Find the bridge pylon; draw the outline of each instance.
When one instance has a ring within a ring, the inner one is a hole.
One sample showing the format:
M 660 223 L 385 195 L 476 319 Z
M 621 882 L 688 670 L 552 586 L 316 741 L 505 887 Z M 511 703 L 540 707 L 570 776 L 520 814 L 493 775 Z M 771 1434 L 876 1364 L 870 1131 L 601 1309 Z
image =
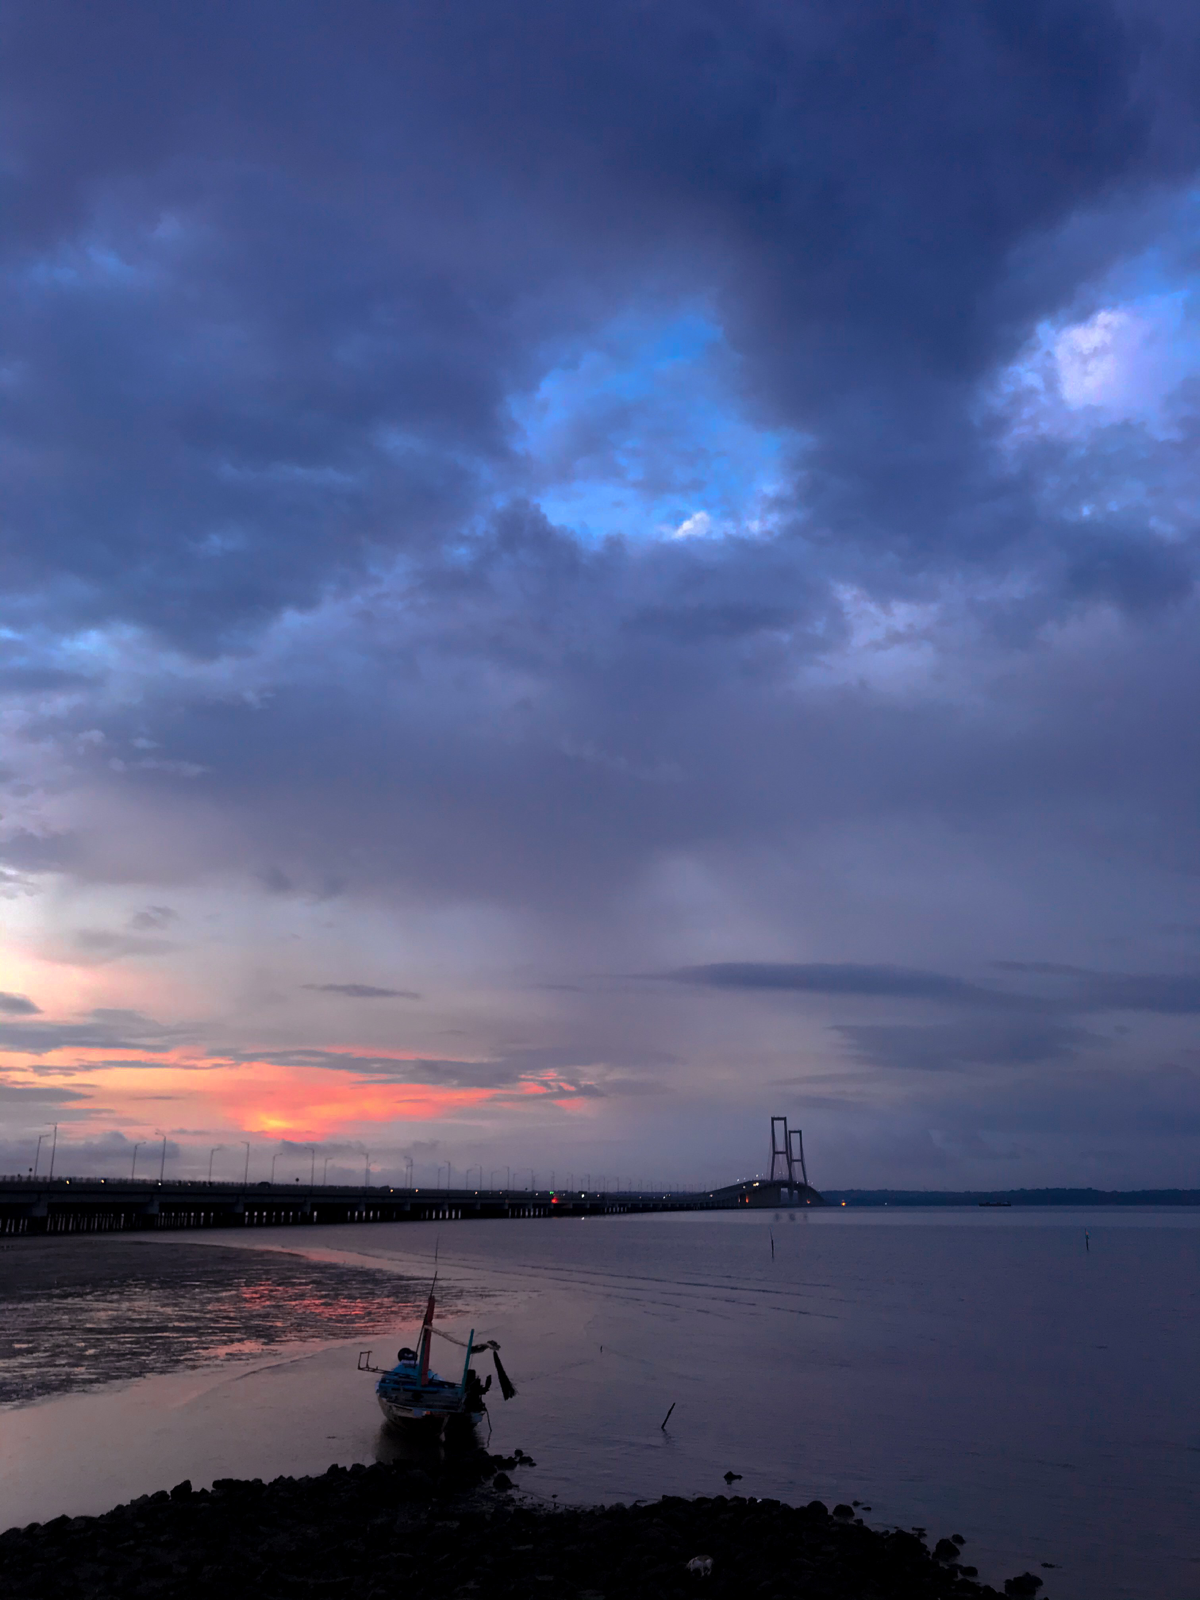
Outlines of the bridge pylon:
M 810 1188 L 804 1159 L 802 1129 L 789 1129 L 786 1116 L 772 1116 L 771 1121 L 771 1168 L 768 1182 L 785 1186 L 791 1199 L 793 1194 Z

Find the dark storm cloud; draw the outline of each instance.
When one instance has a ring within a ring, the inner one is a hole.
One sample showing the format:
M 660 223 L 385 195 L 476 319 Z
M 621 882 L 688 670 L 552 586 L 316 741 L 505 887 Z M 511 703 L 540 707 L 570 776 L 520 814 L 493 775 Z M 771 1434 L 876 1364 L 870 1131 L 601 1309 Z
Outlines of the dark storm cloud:
M 285 662 L 266 704 L 203 696 L 107 717 L 114 746 L 153 712 L 173 752 L 208 769 L 197 783 L 239 842 L 277 892 L 319 895 L 332 879 L 360 894 L 401 880 L 419 891 L 556 907 L 607 896 L 658 851 L 791 847 L 827 827 L 951 824 L 947 841 L 993 833 L 985 848 L 1028 860 L 1031 841 L 1184 871 L 1200 863 L 1193 798 L 1200 781 L 1200 749 L 1183 735 L 1199 665 L 1190 616 L 1120 639 L 1100 658 L 1053 673 L 1018 649 L 1006 670 L 1003 703 L 987 692 L 966 704 L 878 696 L 852 685 L 827 695 L 796 692 L 796 663 L 816 648 L 800 620 L 786 639 L 770 633 L 686 645 L 615 629 L 638 585 L 613 578 L 614 563 L 538 526 L 527 562 L 519 535 L 510 528 L 502 561 L 493 547 L 464 573 L 416 622 L 381 602 L 377 622 L 329 674 Z M 689 555 L 703 588 L 779 557 L 721 549 Z M 119 780 L 169 811 L 180 804 L 178 782 L 160 773 L 125 772 Z M 52 846 L 54 860 L 69 848 L 78 872 L 130 874 L 75 840 Z M 181 821 L 165 871 L 186 870 L 192 831 Z M 103 754 L 89 755 L 98 784 L 115 783 Z M 658 551 L 638 565 L 648 584 L 657 582 Z M 542 550 L 547 539 L 561 546 L 551 562 Z
M 679 969 L 661 976 L 677 982 L 721 989 L 789 991 L 838 996 L 879 997 L 946 1002 L 962 1006 L 997 1008 L 1015 1005 L 1023 1007 L 1037 1006 L 1034 998 L 983 987 L 949 975 L 890 966 L 873 966 L 850 963 L 773 963 L 749 962 L 716 963 Z
M 402 998 L 416 1000 L 422 998 L 419 994 L 412 991 L 384 988 L 358 983 L 337 983 L 309 984 L 300 985 L 305 990 L 335 994 L 345 997 L 359 999 L 388 998 Z
M 556 1091 L 594 1095 L 601 1091 L 579 1078 L 580 1063 L 576 1060 L 571 1071 L 539 1052 L 520 1052 L 494 1060 L 470 1061 L 436 1058 L 406 1058 L 349 1051 L 337 1051 L 311 1047 L 280 1050 L 246 1051 L 219 1055 L 222 1062 L 267 1063 L 285 1067 L 329 1070 L 351 1074 L 373 1081 L 419 1084 L 457 1089 L 481 1088 L 495 1091 L 533 1082 Z
M 82 674 L 70 672 L 47 665 L 12 665 L 0 664 L 0 694 L 24 695 L 37 691 L 84 687 L 93 681 Z
M 806 506 L 843 547 L 884 543 L 911 562 L 976 560 L 1025 540 L 1033 507 L 1027 485 L 1000 486 L 964 400 L 974 379 L 1133 238 L 1140 198 L 1186 171 L 1196 146 L 1190 113 L 1171 77 L 1177 18 L 1081 4 L 748 5 L 433 7 L 212 6 L 194 16 L 131 0 L 103 12 L 77 3 L 18 4 L 8 25 L 10 358 L 16 378 L 3 425 L 9 439 L 10 584 L 43 591 L 65 615 L 133 618 L 200 649 L 351 582 L 397 550 L 424 561 L 453 546 L 488 485 L 513 481 L 505 396 L 537 379 L 548 341 L 586 332 L 637 295 L 715 295 L 759 413 L 807 433 Z M 1058 576 L 1072 594 L 1173 595 L 1190 581 L 1187 562 L 1110 523 Z M 702 632 L 781 624 L 789 611 L 762 594 L 691 615 Z M 1095 206 L 1115 216 L 1090 234 L 1086 268 L 1055 232 Z M 670 633 L 685 620 L 673 606 L 656 623 Z M 1042 519 L 1039 542 L 1070 537 Z
M 1200 1012 L 1200 973 L 1135 974 L 1098 971 L 1068 964 L 1041 962 L 1002 961 L 993 964 L 1005 970 L 1062 980 L 1058 988 L 1077 1008 L 1092 1010 L 1129 1010 L 1184 1015 Z
M 0 991 L 0 1014 L 24 1016 L 40 1014 L 41 1008 L 26 996 L 13 993 Z
M 0 1022 L 0 1050 L 41 1056 L 63 1049 L 137 1050 L 149 1053 L 166 1053 L 180 1036 L 179 1030 L 169 1029 L 134 1011 L 98 1007 L 91 1012 L 88 1021 L 76 1023 L 60 1022 Z
M 0 53 L 8 148 L 0 261 L 0 489 L 5 499 L 3 699 L 28 716 L 0 856 L 15 872 L 130 886 L 134 906 L 206 883 L 252 883 L 280 924 L 335 896 L 509 913 L 569 973 L 674 970 L 630 1004 L 690 1009 L 695 992 L 835 1004 L 845 1043 L 872 1064 L 1074 1071 L 1091 1047 L 1078 1019 L 1108 1011 L 1190 1017 L 1197 990 L 1153 944 L 1117 960 L 1144 973 L 1022 971 L 972 982 L 997 951 L 1036 951 L 1108 965 L 1094 942 L 1194 914 L 1185 889 L 1197 866 L 1196 393 L 1181 388 L 1152 429 L 1094 408 L 1022 434 L 993 392 L 1031 336 L 1140 292 L 1109 276 L 1151 242 L 1184 281 L 1193 243 L 1177 209 L 1196 172 L 1196 19 L 1184 7 L 1013 0 L 723 5 L 718 3 L 324 6 L 304 0 L 166 8 L 148 1 L 17 0 Z M 708 372 L 727 421 L 779 434 L 766 516 L 719 538 L 662 538 L 642 493 L 678 480 L 700 493 L 721 464 L 632 391 L 586 400 L 551 464 L 513 421 L 549 372 L 581 373 L 621 319 L 670 324 L 683 307 L 724 334 Z M 654 1050 L 612 1059 L 591 1042 L 588 1003 L 561 992 L 567 1047 L 539 1058 L 471 1037 L 479 1063 L 284 1050 L 280 1063 L 505 1091 L 558 1072 L 582 1093 L 647 1083 Z M 15 1049 L 164 1050 L 173 1036 L 147 1020 L 8 1018 Z M 165 906 L 102 913 L 68 953 L 86 965 L 168 954 Z M 591 473 L 621 483 L 620 536 L 583 539 L 530 498 Z M 911 623 L 911 647 L 872 679 L 871 647 L 948 594 L 947 615 Z M 784 950 L 864 957 L 828 963 L 697 962 L 711 953 Z M 343 946 L 276 981 L 381 968 Z M 371 984 L 313 987 L 364 1001 Z
M 1123 1010 L 1182 1015 L 1200 1013 L 1200 974 L 1127 974 L 1099 972 L 1064 964 L 1009 961 L 992 963 L 1003 970 L 1064 980 L 1045 995 L 1001 991 L 946 974 L 895 967 L 836 963 L 769 963 L 748 961 L 705 964 L 660 975 L 676 982 L 723 989 L 791 991 L 835 996 L 882 997 L 940 1002 L 955 1006 L 996 1010 L 1012 1008 L 1033 1011 L 1044 1008 L 1087 1012 Z
M 30 1086 L 12 1085 L 0 1082 L 0 1102 L 28 1105 L 45 1105 L 50 1106 L 67 1105 L 72 1102 L 87 1101 L 91 1098 L 88 1094 L 68 1089 L 40 1085 Z
M 1082 1047 L 1102 1047 L 1107 1041 L 1080 1028 L 1042 1018 L 992 1017 L 925 1026 L 844 1024 L 835 1029 L 858 1058 L 875 1066 L 912 1071 L 960 1070 L 971 1067 L 1012 1067 L 1061 1063 L 1074 1059 Z
M 40 835 L 21 829 L 0 843 L 0 860 L 18 871 L 36 873 L 64 870 L 78 859 L 77 841 L 73 836 L 58 834 Z

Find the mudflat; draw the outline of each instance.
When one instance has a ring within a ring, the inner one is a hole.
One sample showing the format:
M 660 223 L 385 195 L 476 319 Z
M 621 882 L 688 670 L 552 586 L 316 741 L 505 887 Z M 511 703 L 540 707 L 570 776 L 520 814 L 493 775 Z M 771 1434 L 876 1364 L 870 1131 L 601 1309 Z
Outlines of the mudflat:
M 286 1250 L 128 1240 L 107 1236 L 16 1239 L 0 1245 L 0 1404 L 15 1404 L 245 1355 L 294 1341 L 367 1336 L 417 1312 L 423 1288 L 400 1275 L 352 1265 L 329 1263 Z

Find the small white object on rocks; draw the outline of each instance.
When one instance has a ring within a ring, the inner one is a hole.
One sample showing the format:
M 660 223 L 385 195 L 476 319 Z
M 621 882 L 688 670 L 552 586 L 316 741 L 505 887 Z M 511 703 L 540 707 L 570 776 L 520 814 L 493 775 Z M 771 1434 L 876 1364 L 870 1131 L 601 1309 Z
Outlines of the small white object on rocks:
M 713 1559 L 708 1556 L 697 1556 L 688 1561 L 686 1565 L 686 1571 L 697 1576 L 706 1577 L 711 1575 L 713 1567 Z

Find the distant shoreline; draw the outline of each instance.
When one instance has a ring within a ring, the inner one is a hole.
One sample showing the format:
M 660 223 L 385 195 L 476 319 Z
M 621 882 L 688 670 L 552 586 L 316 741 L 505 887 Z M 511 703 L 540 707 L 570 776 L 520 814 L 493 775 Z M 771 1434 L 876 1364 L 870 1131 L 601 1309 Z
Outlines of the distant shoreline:
M 998 1191 L 977 1191 L 825 1189 L 823 1193 L 829 1206 L 863 1207 L 880 1206 L 964 1206 L 1006 1203 L 1012 1206 L 1100 1206 L 1200 1206 L 1200 1190 L 1177 1189 L 1110 1191 L 1088 1188 L 1073 1189 L 1048 1188 Z

